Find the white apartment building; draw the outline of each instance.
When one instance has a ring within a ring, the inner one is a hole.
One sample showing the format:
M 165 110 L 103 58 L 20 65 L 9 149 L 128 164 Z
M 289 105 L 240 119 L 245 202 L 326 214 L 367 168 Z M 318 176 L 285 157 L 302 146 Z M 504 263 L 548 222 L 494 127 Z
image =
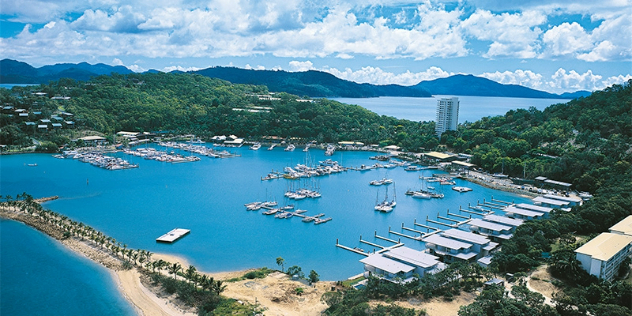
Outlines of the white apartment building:
M 440 139 L 442 133 L 448 130 L 457 130 L 458 123 L 459 101 L 457 97 L 450 98 L 442 98 L 437 101 L 436 117 L 436 121 L 435 132 Z
M 575 250 L 577 260 L 581 262 L 582 268 L 590 274 L 606 280 L 611 280 L 618 270 L 620 264 L 625 258 L 629 256 L 632 251 L 632 236 L 609 233 L 602 233 L 579 248 Z

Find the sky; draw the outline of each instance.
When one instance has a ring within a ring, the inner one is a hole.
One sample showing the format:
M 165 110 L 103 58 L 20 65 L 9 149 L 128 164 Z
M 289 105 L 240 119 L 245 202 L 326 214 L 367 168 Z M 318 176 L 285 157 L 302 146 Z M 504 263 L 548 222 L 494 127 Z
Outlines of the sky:
M 138 73 L 151 69 L 165 71 L 202 69 L 215 66 L 294 71 L 316 70 L 325 71 L 344 79 L 362 83 L 414 85 L 421 81 L 445 77 L 456 74 L 472 74 L 507 84 L 516 84 L 554 93 L 582 90 L 594 91 L 632 79 L 632 0 L 514 0 L 406 1 L 372 0 L 363 1 L 231 0 L 2 0 L 0 8 L 0 57 L 26 62 L 36 67 L 63 62 L 83 62 L 125 66 Z

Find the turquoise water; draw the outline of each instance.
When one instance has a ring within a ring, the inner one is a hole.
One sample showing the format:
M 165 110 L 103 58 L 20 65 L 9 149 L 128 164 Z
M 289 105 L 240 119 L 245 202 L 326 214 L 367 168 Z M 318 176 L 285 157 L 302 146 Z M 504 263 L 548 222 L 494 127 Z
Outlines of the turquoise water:
M 431 175 L 432 171 L 406 172 L 403 168 L 374 170 L 364 172 L 354 171 L 317 178 L 313 184 L 321 189 L 322 199 L 294 201 L 298 208 L 308 210 L 308 214 L 325 213 L 334 220 L 320 225 L 301 222 L 299 218 L 283 220 L 245 210 L 245 203 L 273 198 L 283 204 L 283 195 L 289 184 L 301 182 L 286 180 L 260 181 L 268 172 L 308 161 L 317 161 L 326 159 L 322 150 L 311 150 L 307 156 L 300 148 L 293 152 L 286 152 L 282 149 L 251 151 L 244 147 L 231 150 L 243 156 L 229 159 L 215 159 L 204 157 L 197 163 L 170 164 L 119 154 L 140 165 L 139 169 L 108 171 L 74 160 L 55 159 L 45 154 L 1 156 L 1 195 L 14 195 L 25 191 L 37 197 L 58 195 L 61 199 L 47 203 L 46 207 L 92 226 L 132 248 L 139 248 L 184 256 L 201 271 L 225 271 L 265 266 L 276 268 L 275 258 L 282 256 L 287 266 L 297 265 L 307 272 L 313 269 L 325 280 L 339 280 L 362 272 L 361 256 L 335 247 L 336 239 L 346 246 L 373 249 L 358 242 L 360 237 L 385 246 L 387 242 L 373 238 L 374 233 L 396 239 L 400 237 L 388 233 L 389 227 L 398 232 L 411 233 L 401 230 L 402 223 L 413 228 L 413 221 L 424 222 L 427 216 L 433 220 L 438 214 L 446 215 L 447 211 L 456 212 L 459 207 L 493 196 L 497 199 L 524 202 L 529 200 L 509 193 L 499 192 L 457 179 L 457 185 L 472 187 L 474 191 L 461 194 L 444 187 L 445 198 L 437 200 L 417 200 L 403 194 L 409 188 L 418 189 L 421 185 L 418 175 Z M 373 210 L 377 197 L 383 198 L 385 188 L 368 186 L 369 181 L 387 176 L 395 180 L 398 205 L 393 212 L 385 214 Z M 367 158 L 375 153 L 337 151 L 332 158 L 347 166 L 375 163 Z M 190 229 L 192 233 L 173 244 L 157 244 L 154 239 L 175 227 Z M 423 243 L 403 238 L 408 247 L 423 249 Z M 38 167 L 28 167 L 32 163 L 37 163 Z
M 381 115 L 392 116 L 401 119 L 406 119 L 416 121 L 434 121 L 436 118 L 436 98 L 446 97 L 445 95 L 428 98 L 400 97 L 358 98 L 331 98 L 340 102 L 359 105 Z M 570 100 L 564 99 L 513 98 L 497 97 L 457 96 L 460 102 L 459 117 L 459 122 L 474 122 L 483 117 L 490 116 L 504 115 L 509 110 L 522 108 L 527 109 L 532 106 L 539 110 L 543 110 L 549 105 L 568 102 Z
M 115 284 L 105 268 L 71 252 L 58 242 L 38 231 L 18 222 L 4 220 L 0 220 L 0 285 L 0 315 L 136 315 L 128 302 L 117 292 Z

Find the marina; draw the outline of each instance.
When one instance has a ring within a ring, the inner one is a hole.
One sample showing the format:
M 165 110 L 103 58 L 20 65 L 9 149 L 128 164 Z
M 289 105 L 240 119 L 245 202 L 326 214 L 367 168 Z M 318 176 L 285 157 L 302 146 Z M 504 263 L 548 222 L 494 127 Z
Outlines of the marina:
M 244 146 L 231 149 L 240 159 L 207 159 L 201 154 L 191 153 L 203 159 L 194 163 L 168 164 L 153 160 L 142 160 L 142 166 L 133 172 L 115 173 L 77 163 L 71 159 L 56 159 L 49 155 L 39 154 L 1 157 L 3 177 L 1 184 L 40 196 L 60 195 L 60 199 L 48 202 L 46 206 L 75 220 L 100 225 L 108 235 L 125 242 L 129 247 L 146 249 L 153 252 L 177 253 L 185 257 L 198 267 L 210 271 L 222 271 L 270 265 L 270 258 L 290 257 L 289 253 L 302 254 L 295 260 L 305 269 L 314 269 L 326 280 L 342 279 L 361 272 L 362 265 L 354 254 L 339 247 L 332 247 L 332 240 L 339 238 L 345 246 L 369 249 L 358 242 L 357 236 L 362 235 L 364 240 L 389 247 L 392 243 L 380 237 L 407 242 L 407 246 L 422 250 L 425 245 L 409 238 L 388 233 L 389 230 L 417 238 L 418 233 L 400 228 L 403 222 L 405 227 L 430 234 L 450 227 L 425 221 L 425 217 L 451 226 L 456 222 L 439 219 L 437 215 L 461 221 L 465 219 L 453 215 L 480 217 L 493 211 L 502 215 L 501 211 L 490 208 L 488 202 L 501 205 L 497 200 L 530 203 L 530 199 L 489 189 L 455 178 L 456 185 L 472 187 L 474 191 L 464 194 L 436 186 L 446 197 L 423 200 L 408 198 L 396 200 L 397 206 L 390 212 L 374 211 L 377 202 L 385 200 L 385 188 L 389 188 L 387 202 L 406 192 L 406 188 L 419 188 L 420 177 L 431 177 L 435 174 L 450 175 L 437 170 L 406 171 L 404 166 L 374 168 L 358 172 L 340 172 L 318 177 L 304 177 L 294 180 L 281 177 L 263 182 L 258 175 L 279 174 L 288 165 L 296 172 L 299 163 L 308 167 L 345 166 L 373 165 L 376 161 L 368 159 L 376 152 L 345 151 L 336 150 L 332 156 L 324 156 L 324 150 L 312 146 L 307 154 L 301 150 L 286 152 L 280 149 L 256 151 Z M 147 238 L 147 233 L 159 236 L 172 229 L 175 222 L 196 233 L 187 235 L 187 242 L 170 244 L 156 243 L 155 238 Z M 307 189 L 320 192 L 321 198 L 290 199 L 283 194 L 289 190 Z M 382 178 L 393 179 L 396 185 L 368 186 L 369 181 Z M 276 218 L 277 213 L 295 210 L 309 210 L 304 213 L 285 218 Z M 219 239 L 226 241 L 209 252 L 201 246 Z M 170 152 L 155 142 L 137 148 L 150 148 Z M 121 151 L 106 155 L 122 159 L 130 156 Z M 259 252 L 244 254 L 244 247 L 256 247 Z M 268 206 L 248 205 L 254 201 L 274 203 Z M 174 152 L 188 157 L 191 152 L 173 148 Z M 25 160 L 39 165 L 31 169 L 24 165 Z M 210 143 L 192 145 L 218 149 Z M 274 236 L 284 242 L 270 242 L 270 236 Z M 294 203 L 294 210 L 279 210 Z M 481 215 L 458 210 L 458 205 L 467 210 Z M 28 178 L 28 184 L 20 182 L 20 178 Z M 468 204 L 486 211 L 468 208 Z M 314 250 L 305 253 L 307 245 Z M 262 216 L 262 212 L 271 212 L 269 216 Z M 392 165 L 388 159 L 382 165 Z

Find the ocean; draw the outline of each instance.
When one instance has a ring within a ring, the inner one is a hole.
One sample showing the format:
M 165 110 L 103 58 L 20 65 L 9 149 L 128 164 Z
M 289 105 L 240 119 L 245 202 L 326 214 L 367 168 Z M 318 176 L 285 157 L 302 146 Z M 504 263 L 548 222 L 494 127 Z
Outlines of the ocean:
M 359 105 L 381 115 L 391 116 L 401 119 L 406 119 L 416 121 L 434 121 L 436 118 L 436 106 L 437 98 L 448 97 L 453 96 L 437 96 L 426 98 L 404 97 L 353 98 L 331 98 L 334 100 L 345 103 Z M 539 110 L 543 110 L 549 105 L 568 102 L 570 100 L 564 99 L 513 98 L 503 97 L 456 96 L 460 100 L 459 109 L 459 123 L 468 122 L 475 122 L 483 117 L 490 116 L 504 115 L 509 110 L 522 108 L 527 109 L 533 106 Z
M 402 168 L 353 171 L 305 180 L 261 180 L 268 172 L 301 163 L 311 164 L 327 158 L 322 150 L 286 152 L 282 149 L 252 151 L 244 147 L 231 149 L 242 157 L 223 159 L 204 157 L 198 162 L 175 164 L 146 160 L 120 153 L 115 154 L 141 166 L 137 169 L 110 171 L 71 159 L 58 159 L 46 154 L 31 154 L 0 157 L 2 177 L 0 184 L 2 195 L 26 192 L 36 197 L 59 195 L 60 199 L 46 203 L 45 207 L 92 226 L 132 248 L 183 256 L 201 271 L 227 271 L 266 266 L 277 269 L 275 259 L 280 256 L 285 259 L 286 267 L 297 265 L 307 272 L 313 269 L 325 280 L 340 280 L 362 272 L 361 256 L 335 247 L 336 240 L 347 246 L 367 248 L 358 242 L 360 237 L 384 245 L 384 241 L 372 238 L 375 233 L 388 237 L 389 228 L 402 233 L 401 224 L 412 227 L 415 219 L 419 222 L 452 212 L 492 196 L 496 199 L 525 202 L 529 200 L 509 193 L 496 191 L 457 179 L 457 185 L 472 187 L 473 192 L 459 193 L 446 186 L 435 186 L 445 194 L 445 199 L 419 200 L 403 195 L 407 189 L 419 189 L 422 185 L 418 176 L 430 176 L 434 171 L 408 172 Z M 332 221 L 319 225 L 301 222 L 300 217 L 283 220 L 244 209 L 244 203 L 267 200 L 277 200 L 281 204 L 292 203 L 309 214 L 325 213 Z M 389 186 L 388 196 L 396 194 L 398 205 L 392 213 L 380 213 L 373 210 L 377 199 L 382 200 L 387 193 L 385 186 L 378 187 L 370 186 L 369 181 L 385 177 L 392 178 L 395 183 Z M 376 153 L 337 151 L 331 158 L 349 167 L 375 163 L 369 157 Z M 322 198 L 296 201 L 284 199 L 283 194 L 290 186 L 320 187 Z M 174 228 L 189 228 L 192 233 L 173 244 L 157 244 L 154 239 Z M 403 240 L 409 247 L 423 249 L 423 243 L 411 240 Z M 37 167 L 27 166 L 37 162 Z
M 134 309 L 118 292 L 115 284 L 106 268 L 74 253 L 52 238 L 19 222 L 0 219 L 0 250 L 0 315 L 7 315 L 121 315 L 136 315 Z

